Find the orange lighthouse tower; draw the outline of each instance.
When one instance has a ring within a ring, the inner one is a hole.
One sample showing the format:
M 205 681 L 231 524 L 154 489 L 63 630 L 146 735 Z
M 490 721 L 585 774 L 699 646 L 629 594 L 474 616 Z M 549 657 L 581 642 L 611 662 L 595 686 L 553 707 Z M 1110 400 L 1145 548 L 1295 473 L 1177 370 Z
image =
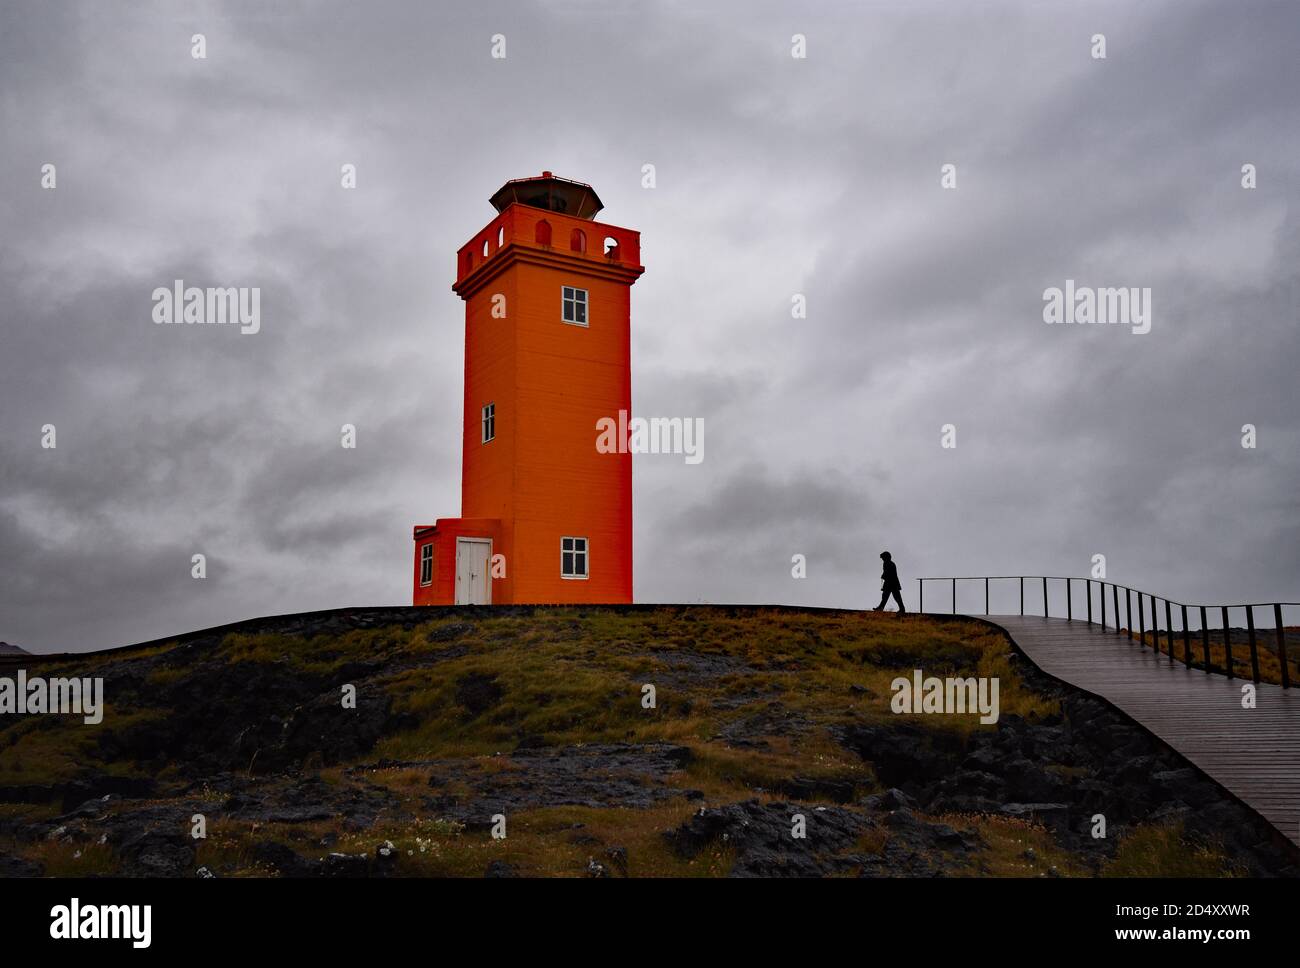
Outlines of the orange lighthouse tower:
M 465 302 L 465 365 L 461 516 L 414 527 L 413 604 L 566 603 L 623 603 L 632 602 L 632 454 L 597 451 L 597 421 L 630 411 L 630 288 L 641 273 L 638 232 L 594 221 L 603 204 L 590 186 L 544 173 L 540 176 L 509 181 L 489 199 L 499 214 L 458 251 L 455 291 Z

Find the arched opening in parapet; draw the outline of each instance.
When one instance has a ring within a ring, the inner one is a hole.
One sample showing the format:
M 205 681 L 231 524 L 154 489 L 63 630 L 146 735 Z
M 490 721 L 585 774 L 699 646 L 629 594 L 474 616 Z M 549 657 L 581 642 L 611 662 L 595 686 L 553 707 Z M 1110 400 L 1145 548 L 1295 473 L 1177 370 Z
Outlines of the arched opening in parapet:
M 604 254 L 609 258 L 615 260 L 619 260 L 619 242 L 614 236 L 606 236 L 604 240 Z
M 552 241 L 552 230 L 549 222 L 543 219 L 536 224 L 535 233 L 535 239 L 538 244 L 550 246 Z
M 571 249 L 584 254 L 586 250 L 586 237 L 584 232 L 579 229 L 574 229 L 571 236 Z

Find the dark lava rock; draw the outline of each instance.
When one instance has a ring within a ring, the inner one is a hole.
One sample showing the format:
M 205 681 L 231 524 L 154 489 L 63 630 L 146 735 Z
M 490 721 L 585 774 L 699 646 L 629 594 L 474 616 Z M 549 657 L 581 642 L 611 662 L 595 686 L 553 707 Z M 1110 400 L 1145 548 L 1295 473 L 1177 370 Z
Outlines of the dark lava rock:
M 101 797 L 88 800 L 59 817 L 55 818 L 55 822 L 62 822 L 70 820 L 87 818 L 100 816 L 115 799 L 121 799 L 111 794 L 107 794 Z
M 430 642 L 440 642 L 452 640 L 470 634 L 474 631 L 474 627 L 470 625 L 461 623 L 450 623 L 439 626 L 428 633 L 426 639 Z
M 788 710 L 778 702 L 771 701 L 758 713 L 731 720 L 718 730 L 717 737 L 733 747 L 751 749 L 768 749 L 767 736 L 797 736 L 807 732 L 811 728 L 805 716 Z
M 136 798 L 148 797 L 154 794 L 155 786 L 153 779 L 145 777 L 123 777 L 93 772 L 89 772 L 67 782 L 50 784 L 26 784 L 0 785 L 0 803 L 22 803 L 45 804 L 60 800 L 60 810 L 65 814 L 80 808 L 88 801 L 112 795 Z
M 286 845 L 276 842 L 258 842 L 253 849 L 253 855 L 259 861 L 264 863 L 284 877 L 306 877 L 316 873 L 320 866 L 319 862 L 305 858 Z
M 1150 774 L 1150 781 L 1163 789 L 1168 796 L 1196 808 L 1207 806 L 1217 799 L 1215 790 L 1211 784 L 1207 784 L 1195 770 L 1188 768 L 1158 771 Z
M 472 829 L 487 827 L 492 815 L 540 807 L 569 806 L 646 808 L 687 795 L 682 790 L 667 785 L 667 780 L 682 769 L 692 755 L 689 747 L 661 744 L 597 744 L 540 749 L 517 749 L 507 757 L 507 769 L 485 771 L 475 760 L 441 760 L 428 763 L 432 770 L 429 785 L 434 788 L 469 786 L 475 792 L 469 797 L 445 794 L 429 797 L 428 808 L 443 817 L 462 822 Z
M 177 877 L 193 866 L 195 853 L 192 839 L 184 833 L 159 830 L 148 830 L 130 837 L 121 844 L 119 851 L 123 864 L 123 873 L 129 876 Z
M 389 841 L 385 841 L 374 848 L 374 860 L 372 873 L 377 876 L 390 876 L 395 872 L 400 855 L 395 846 Z
M 483 876 L 486 878 L 513 878 L 517 876 L 516 868 L 512 865 L 504 861 L 498 860 L 491 861 L 485 871 Z
M 856 790 L 854 781 L 822 777 L 796 777 L 776 783 L 775 790 L 783 796 L 798 800 L 811 800 L 821 798 L 829 799 L 838 803 L 850 803 L 854 798 Z
M 265 773 L 285 771 L 313 757 L 330 764 L 366 754 L 383 732 L 403 724 L 391 716 L 391 700 L 380 688 L 359 681 L 384 669 L 382 662 L 352 663 L 330 677 L 310 674 L 285 662 L 233 664 L 197 653 L 193 642 L 153 659 L 124 660 L 103 670 L 117 701 L 129 704 L 134 699 L 146 705 L 167 710 L 169 715 L 120 727 L 107 726 L 99 735 L 99 755 L 106 760 L 132 760 L 150 764 L 177 763 L 192 777 L 230 770 Z M 353 680 L 358 687 L 357 709 L 343 709 L 340 685 Z M 150 681 L 149 672 L 183 667 L 186 674 L 175 680 Z
M 327 783 L 316 777 L 283 778 L 259 778 L 252 782 L 240 793 L 230 797 L 222 805 L 221 812 L 229 818 L 258 823 L 304 823 L 340 817 L 354 828 L 371 826 L 380 813 L 397 811 L 399 801 L 390 791 L 367 782 L 361 785 L 337 785 Z M 349 776 L 364 776 L 365 770 L 349 770 Z
M 1070 809 L 1068 804 L 1062 803 L 1023 803 L 1009 802 L 1003 804 L 998 808 L 998 812 L 1007 816 L 1022 818 L 1032 818 L 1053 826 L 1065 826 L 1068 822 Z
M 342 706 L 340 693 L 328 692 L 293 710 L 283 725 L 281 741 L 262 752 L 264 766 L 283 768 L 296 766 L 311 754 L 320 754 L 324 763 L 345 762 L 365 754 L 390 726 L 391 698 L 384 693 L 362 687 L 358 691 L 356 709 L 347 709 Z
M 871 763 L 880 782 L 912 793 L 928 784 L 952 773 L 960 751 L 960 739 L 942 732 L 923 730 L 910 724 L 901 722 L 890 726 L 848 726 L 841 731 L 841 742 Z
M 496 677 L 477 673 L 470 673 L 457 680 L 455 695 L 456 702 L 465 709 L 473 717 L 480 715 L 499 703 L 504 694 L 504 689 L 496 682 Z
M 743 659 L 730 655 L 679 650 L 657 652 L 661 664 L 654 674 L 641 680 L 655 683 L 659 689 L 679 690 L 693 688 L 725 676 L 754 671 Z
M 40 864 L 20 858 L 6 855 L 0 855 L 0 878 L 19 877 L 39 877 L 43 875 L 43 869 Z
M 863 876 L 938 876 L 968 866 L 983 843 L 973 830 L 959 830 L 948 824 L 923 821 L 904 805 L 906 795 L 894 790 L 879 799 L 898 805 L 881 821 L 841 807 L 820 807 L 810 810 L 795 804 L 749 801 L 700 811 L 678 829 L 664 834 L 680 857 L 694 858 L 710 848 L 727 847 L 735 853 L 731 876 L 823 876 L 829 874 L 856 872 Z M 880 854 L 865 854 L 856 848 L 861 835 L 870 829 L 882 829 L 886 836 Z M 799 841 L 791 836 L 793 814 L 805 814 L 807 838 Z
M 981 844 L 981 838 L 972 830 L 960 831 L 946 823 L 936 823 L 922 820 L 907 808 L 901 808 L 891 813 L 885 821 L 886 826 L 894 833 L 902 835 L 904 839 L 911 839 L 913 847 L 941 847 L 974 850 Z
M 971 856 L 983 844 L 975 830 L 959 830 L 948 824 L 924 821 L 904 806 L 889 814 L 884 823 L 889 835 L 880 854 L 867 857 L 860 870 L 860 877 L 930 877 L 947 875 L 971 864 Z
M 320 875 L 329 878 L 363 878 L 368 876 L 370 872 L 370 860 L 366 855 L 362 854 L 353 855 L 344 853 L 331 853 L 326 856 L 321 864 Z
M 881 794 L 873 794 L 865 798 L 862 802 L 864 806 L 874 810 L 892 811 L 905 808 L 912 809 L 916 808 L 916 801 L 901 790 L 892 788 Z
M 1022 756 L 1004 764 L 1001 771 L 1001 777 L 1010 796 L 1026 800 L 1041 801 L 1055 800 L 1063 795 L 1065 784 L 1059 776 L 1044 769 L 1041 765 Z
M 860 814 L 841 807 L 820 807 L 812 809 L 797 804 L 751 800 L 712 808 L 703 808 L 681 826 L 664 834 L 678 856 L 691 859 L 713 846 L 724 846 L 736 852 L 731 876 L 778 876 L 813 877 L 854 868 L 860 864 L 860 859 L 837 856 L 850 849 L 871 822 Z M 806 826 L 806 839 L 797 839 L 792 836 L 794 814 L 803 814 Z
M 610 862 L 610 866 L 622 876 L 626 877 L 628 872 L 628 856 L 626 847 L 620 846 L 612 846 L 606 852 L 606 856 Z

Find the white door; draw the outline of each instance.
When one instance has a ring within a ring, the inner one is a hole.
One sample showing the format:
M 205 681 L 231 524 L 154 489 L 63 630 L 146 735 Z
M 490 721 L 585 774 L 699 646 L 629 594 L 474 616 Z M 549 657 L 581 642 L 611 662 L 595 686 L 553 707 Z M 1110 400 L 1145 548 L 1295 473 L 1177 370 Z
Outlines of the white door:
M 491 604 L 490 560 L 491 556 L 491 540 L 458 537 L 456 552 L 456 604 Z

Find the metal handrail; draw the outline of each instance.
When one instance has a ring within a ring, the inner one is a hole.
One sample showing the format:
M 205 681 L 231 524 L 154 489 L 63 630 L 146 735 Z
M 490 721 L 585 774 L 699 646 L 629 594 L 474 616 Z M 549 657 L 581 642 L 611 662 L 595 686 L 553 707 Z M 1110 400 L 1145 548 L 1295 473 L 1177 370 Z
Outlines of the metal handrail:
M 1210 673 L 1210 646 L 1207 613 L 1212 608 L 1221 615 L 1227 678 L 1235 678 L 1229 618 L 1230 609 L 1245 608 L 1252 681 L 1260 682 L 1260 676 L 1254 610 L 1261 607 L 1273 609 L 1283 689 L 1291 686 L 1287 656 L 1282 607 L 1300 606 L 1300 602 L 1258 602 L 1229 605 L 1190 605 L 1103 579 L 1056 576 L 1000 575 L 996 576 L 959 576 L 919 578 L 919 611 L 923 611 L 925 582 L 943 581 L 951 584 L 952 614 L 956 614 L 957 582 L 983 581 L 985 596 L 985 615 L 989 614 L 990 581 L 1018 581 L 1020 585 L 1020 614 L 1025 615 L 1025 580 L 1042 583 L 1043 614 L 1050 617 L 1049 581 L 1063 581 L 1066 586 L 1066 619 L 1073 621 L 1073 582 L 1084 582 L 1086 587 L 1086 622 L 1093 624 L 1093 585 L 1098 585 L 1101 629 L 1107 629 L 1107 586 L 1111 588 L 1111 600 L 1114 632 L 1120 633 L 1120 592 L 1124 592 L 1126 627 L 1131 636 L 1133 629 L 1133 597 L 1138 599 L 1138 641 L 1143 647 L 1147 646 L 1146 601 L 1151 603 L 1151 647 L 1159 653 L 1161 631 L 1157 603 L 1163 601 L 1168 654 L 1171 665 L 1175 660 L 1173 608 L 1178 608 L 1181 614 L 1184 665 L 1190 668 L 1192 648 L 1188 618 L 1189 609 L 1198 610 L 1205 672 Z

